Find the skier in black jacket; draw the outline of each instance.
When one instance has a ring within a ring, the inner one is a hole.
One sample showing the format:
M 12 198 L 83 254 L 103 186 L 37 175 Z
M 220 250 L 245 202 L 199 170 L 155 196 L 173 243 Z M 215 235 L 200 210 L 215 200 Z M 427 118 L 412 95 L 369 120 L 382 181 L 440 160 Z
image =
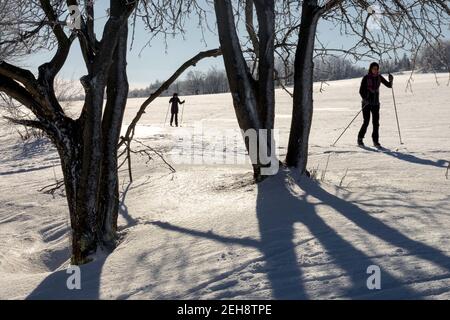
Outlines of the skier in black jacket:
M 359 92 L 362 99 L 363 117 L 364 121 L 358 135 L 358 146 L 364 146 L 363 140 L 367 130 L 370 120 L 371 113 L 372 113 L 373 131 L 372 136 L 374 147 L 381 148 L 379 141 L 379 112 L 380 108 L 379 95 L 379 91 L 380 83 L 383 83 L 387 88 L 392 88 L 393 81 L 393 77 L 390 73 L 388 82 L 379 72 L 379 64 L 375 62 L 370 63 L 369 72 L 362 80 Z
M 179 98 L 177 93 L 174 93 L 172 98 L 168 101 L 171 105 L 171 115 L 170 126 L 174 126 L 172 125 L 174 118 L 175 120 L 175 124 L 178 128 L 178 115 L 179 109 L 178 104 L 183 104 L 185 103 L 185 99 L 181 102 Z

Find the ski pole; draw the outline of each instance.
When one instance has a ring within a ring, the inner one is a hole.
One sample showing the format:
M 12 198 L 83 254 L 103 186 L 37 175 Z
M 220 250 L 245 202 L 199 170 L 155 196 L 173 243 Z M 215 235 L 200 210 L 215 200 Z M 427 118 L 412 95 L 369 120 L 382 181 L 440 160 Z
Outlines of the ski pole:
M 170 102 L 166 113 L 165 121 L 164 122 L 164 127 L 166 124 L 168 115 L 170 107 Z
M 180 127 L 183 122 L 184 109 L 185 103 L 183 103 L 182 111 L 180 125 Z
M 351 125 L 356 119 L 363 110 L 363 109 L 369 105 L 370 104 L 367 104 L 363 106 L 348 125 L 341 134 L 331 146 L 333 146 L 333 148 L 336 144 L 344 134 Z
M 391 88 L 392 90 L 392 94 L 394 106 L 396 118 L 397 123 L 398 131 L 399 136 L 400 144 L 403 144 L 401 136 L 401 134 L 399 122 L 397 109 L 396 104 L 395 96 L 393 86 L 393 84 Z
M 449 180 L 450 163 L 450 162 L 449 162 L 446 172 L 446 176 L 445 174 L 447 180 L 448 178 Z

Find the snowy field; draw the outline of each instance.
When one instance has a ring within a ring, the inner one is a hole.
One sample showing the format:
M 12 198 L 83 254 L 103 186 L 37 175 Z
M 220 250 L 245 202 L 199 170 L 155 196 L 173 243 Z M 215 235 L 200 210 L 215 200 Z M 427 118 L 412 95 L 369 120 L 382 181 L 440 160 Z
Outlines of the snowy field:
M 360 79 L 329 82 L 320 94 L 318 83 L 315 89 L 315 108 L 311 140 L 309 169 L 315 171 L 320 182 L 312 182 L 286 170 L 258 185 L 251 183 L 251 166 L 243 164 L 174 164 L 177 173 L 171 173 L 158 156 L 149 162 L 138 154 L 133 155 L 134 182 L 129 185 L 125 166 L 121 171 L 120 244 L 112 254 L 82 267 L 82 290 L 69 291 L 66 287 L 69 246 L 68 208 L 60 191 L 53 196 L 37 191 L 62 177 L 57 153 L 45 139 L 22 144 L 14 130 L 2 124 L 0 130 L 0 299 L 82 298 L 95 299 L 337 299 L 419 298 L 450 299 L 450 182 L 445 176 L 450 154 L 450 91 L 447 74 L 415 75 L 411 93 L 405 90 L 409 74 L 395 76 L 395 91 L 404 144 L 400 146 L 390 88 L 381 87 L 381 143 L 388 149 L 384 152 L 356 147 L 356 137 L 362 118 L 356 121 L 335 147 L 329 147 L 361 107 L 358 92 Z M 164 153 L 169 162 L 182 132 L 203 125 L 205 141 L 194 144 L 194 154 L 200 154 L 218 141 L 216 133 L 238 128 L 229 94 L 187 97 L 182 128 L 163 126 L 169 98 L 160 98 L 150 106 L 141 121 L 136 135 L 139 140 Z M 285 155 L 291 110 L 291 98 L 281 90 L 277 92 L 276 127 L 280 129 L 278 143 L 281 160 Z M 366 268 L 374 264 L 381 268 L 381 290 L 368 290 Z M 129 99 L 124 124 L 129 123 L 144 99 Z M 236 151 L 224 149 L 225 153 L 243 153 L 241 144 Z M 365 143 L 370 147 L 370 128 Z M 71 112 L 78 113 L 80 105 L 76 105 Z

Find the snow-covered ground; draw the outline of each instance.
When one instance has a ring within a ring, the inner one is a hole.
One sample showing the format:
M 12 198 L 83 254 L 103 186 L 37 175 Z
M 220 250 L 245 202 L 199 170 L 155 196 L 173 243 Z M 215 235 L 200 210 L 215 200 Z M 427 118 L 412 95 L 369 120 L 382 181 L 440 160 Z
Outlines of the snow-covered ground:
M 134 183 L 128 184 L 126 168 L 122 169 L 120 221 L 121 243 L 113 253 L 82 267 L 82 289 L 69 291 L 66 287 L 69 246 L 68 209 L 60 191 L 53 196 L 37 191 L 61 177 L 58 155 L 44 139 L 21 144 L 15 132 L 3 124 L 0 128 L 0 298 L 15 299 L 32 298 L 145 299 L 256 299 L 277 298 L 281 299 L 404 298 L 450 299 L 450 181 L 444 177 L 450 156 L 450 91 L 447 74 L 431 75 L 415 75 L 411 93 L 404 91 L 409 74 L 395 76 L 395 90 L 404 145 L 399 144 L 391 91 L 381 87 L 381 142 L 388 150 L 383 152 L 355 147 L 356 135 L 361 121 L 360 117 L 335 147 L 329 147 L 359 109 L 359 79 L 328 82 L 323 93 L 315 86 L 315 111 L 312 131 L 309 168 L 315 170 L 320 183 L 310 181 L 284 169 L 277 175 L 258 185 L 252 184 L 250 165 L 205 164 L 174 164 L 177 171 L 172 174 L 158 157 L 147 163 L 144 157 L 133 155 Z M 237 127 L 230 94 L 187 97 L 182 128 L 164 126 L 168 98 L 157 99 L 148 109 L 137 130 L 137 139 L 164 153 L 169 161 L 180 132 L 188 132 L 202 123 L 205 141 L 194 143 L 194 153 L 199 154 L 218 141 L 217 134 Z M 291 99 L 284 91 L 277 91 L 276 127 L 280 129 L 278 141 L 281 159 L 285 153 L 291 112 Z M 381 268 L 381 290 L 368 290 L 366 268 L 374 264 Z M 131 99 L 128 104 L 125 125 L 133 117 L 143 99 Z M 223 150 L 233 154 L 242 152 L 242 144 L 237 151 Z

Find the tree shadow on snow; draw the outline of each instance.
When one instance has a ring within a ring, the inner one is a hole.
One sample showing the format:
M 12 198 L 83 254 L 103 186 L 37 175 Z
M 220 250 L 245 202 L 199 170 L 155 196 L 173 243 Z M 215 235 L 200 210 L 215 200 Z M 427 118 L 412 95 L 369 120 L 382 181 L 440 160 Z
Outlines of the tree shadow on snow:
M 53 272 L 35 289 L 29 295 L 26 299 L 84 299 L 99 299 L 100 295 L 100 279 L 103 266 L 107 257 L 102 257 L 97 260 L 87 264 L 80 266 L 81 272 L 81 290 L 69 290 L 66 283 L 71 274 L 67 273 L 66 269 Z M 132 183 L 129 183 L 121 193 L 119 201 L 119 214 L 127 221 L 125 226 L 119 227 L 119 232 L 130 227 L 135 226 L 138 222 L 129 214 L 128 209 L 125 203 L 126 197 Z
M 103 266 L 107 257 L 105 256 L 97 259 L 96 261 L 80 266 L 81 272 L 81 290 L 69 290 L 67 287 L 67 279 L 71 276 L 66 269 L 55 271 L 46 278 L 28 295 L 27 299 L 64 299 L 62 300 L 71 299 L 99 299 L 100 295 L 100 279 Z M 119 227 L 119 231 L 134 226 L 139 222 L 128 213 L 128 208 L 125 203 L 126 197 L 131 185 L 131 182 L 122 190 L 119 202 L 119 214 L 123 217 L 127 225 Z
M 323 247 L 331 258 L 331 262 L 344 272 L 343 276 L 348 278 L 351 285 L 339 291 L 338 297 L 379 299 L 420 298 L 422 294 L 409 288 L 407 281 L 398 279 L 380 265 L 382 272 L 382 290 L 368 290 L 366 282 L 369 275 L 366 272 L 368 266 L 377 264 L 372 258 L 345 239 L 317 213 L 317 206 L 328 206 L 338 214 L 350 221 L 368 234 L 376 237 L 394 246 L 405 249 L 410 254 L 433 263 L 450 271 L 450 258 L 435 248 L 409 238 L 393 228 L 376 219 L 356 205 L 331 194 L 309 179 L 303 178 L 296 181 L 291 178 L 286 169 L 258 184 L 256 211 L 259 226 L 260 240 L 245 238 L 236 238 L 218 235 L 212 232 L 204 232 L 181 227 L 162 222 L 150 223 L 161 228 L 223 243 L 254 247 L 262 253 L 265 263 L 265 271 L 275 299 L 308 299 L 298 254 L 298 244 L 306 239 L 294 231 L 295 224 L 299 223 L 306 227 L 312 235 Z M 292 188 L 297 184 L 305 193 L 300 196 L 294 193 Z M 309 196 L 315 198 L 314 202 L 308 200 Z M 329 284 L 324 284 L 324 292 Z
M 306 196 L 310 195 L 320 201 L 319 205 L 326 205 L 367 233 L 391 245 L 405 250 L 407 254 L 432 263 L 444 269 L 446 273 L 450 273 L 450 257 L 441 251 L 433 247 L 416 240 L 410 238 L 394 228 L 377 219 L 353 203 L 342 199 L 330 193 L 308 179 L 301 179 L 299 185 L 305 193 Z M 334 255 L 336 262 L 341 265 L 350 260 L 353 264 L 352 268 L 358 272 L 352 278 L 354 287 L 349 293 L 351 297 L 354 292 L 367 298 L 373 297 L 375 298 L 392 299 L 421 298 L 423 294 L 409 290 L 404 286 L 412 283 L 405 280 L 401 281 L 392 276 L 380 265 L 382 272 L 382 289 L 375 292 L 369 292 L 366 287 L 365 283 L 368 276 L 365 272 L 367 267 L 372 264 L 378 264 L 372 262 L 369 258 L 365 261 L 362 253 L 351 246 L 335 233 L 333 234 L 331 239 L 324 236 L 322 241 L 319 236 L 324 233 L 318 233 L 316 236 L 332 255 L 337 247 L 344 248 L 342 257 Z M 314 212 L 313 221 L 307 222 L 307 218 L 302 220 L 307 227 L 314 234 L 313 229 L 317 229 L 317 225 L 322 223 L 312 207 L 310 212 Z M 415 272 L 411 270 L 401 270 L 406 274 L 404 278 L 408 278 L 408 272 Z M 304 205 L 311 206 L 307 201 L 303 201 Z M 434 280 L 433 275 L 429 275 L 429 280 Z
M 129 213 L 127 205 L 125 203 L 126 197 L 130 188 L 132 183 L 131 182 L 127 184 L 127 185 L 122 191 L 119 201 L 119 214 L 124 218 L 126 222 L 126 226 L 121 226 L 117 229 L 120 231 L 127 228 L 134 226 L 138 223 L 138 221 L 132 217 Z
M 107 257 L 102 257 L 97 260 L 87 264 L 80 266 L 81 283 L 81 289 L 68 290 L 67 281 L 74 273 L 67 273 L 66 269 L 56 271 L 47 276 L 25 299 L 29 300 L 94 300 L 100 298 L 100 281 L 102 269 Z M 73 281 L 69 281 L 69 283 L 73 283 Z
M 345 276 L 349 278 L 351 286 L 340 293 L 343 297 L 354 297 L 372 293 L 367 288 L 366 282 L 368 277 L 366 271 L 368 266 L 377 264 L 369 256 L 346 240 L 324 221 L 317 212 L 317 206 L 328 205 L 339 213 L 350 211 L 360 215 L 368 215 L 362 209 L 348 202 L 331 195 L 314 182 L 306 178 L 302 178 L 297 184 L 305 192 L 303 196 L 296 195 L 292 188 L 296 182 L 289 178 L 288 173 L 284 171 L 275 176 L 268 179 L 258 186 L 257 214 L 259 222 L 262 244 L 262 250 L 269 265 L 273 265 L 274 268 L 269 269 L 268 277 L 271 282 L 274 298 L 283 299 L 292 294 L 294 298 L 303 298 L 295 292 L 289 292 L 283 283 L 279 283 L 278 279 L 283 276 L 285 267 L 292 269 L 297 268 L 297 274 L 290 277 L 291 282 L 297 283 L 297 289 L 303 290 L 301 272 L 293 238 L 294 234 L 294 224 L 299 223 L 306 227 L 313 237 L 320 243 L 332 260 L 331 262 L 343 271 Z M 403 297 L 414 295 L 409 289 L 401 287 L 401 283 L 385 270 L 383 274 L 383 290 L 396 286 L 396 294 Z M 272 251 L 284 252 L 285 259 L 271 259 Z M 320 201 L 316 204 L 307 200 L 308 196 L 312 196 Z

